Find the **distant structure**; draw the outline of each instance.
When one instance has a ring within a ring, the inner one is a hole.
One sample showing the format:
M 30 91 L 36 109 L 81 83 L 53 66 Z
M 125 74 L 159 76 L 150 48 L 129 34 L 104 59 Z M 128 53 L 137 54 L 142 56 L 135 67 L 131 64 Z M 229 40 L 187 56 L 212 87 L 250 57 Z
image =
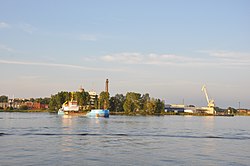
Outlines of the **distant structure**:
M 215 106 L 214 100 L 213 99 L 209 99 L 207 92 L 206 87 L 207 86 L 203 85 L 202 90 L 205 94 L 206 99 L 208 104 L 207 107 L 203 107 L 206 111 L 206 113 L 211 114 L 215 114 L 216 113 L 214 108 Z
M 79 89 L 79 92 L 84 92 L 84 90 L 82 86 L 82 84 Z
M 97 104 L 96 103 L 98 99 L 98 96 L 96 92 L 94 91 L 89 91 L 88 94 L 89 92 L 90 99 L 89 103 L 90 103 L 91 108 L 93 108 L 97 107 Z
M 105 92 L 109 92 L 108 86 L 109 82 L 108 78 L 107 80 L 106 78 L 105 91 Z

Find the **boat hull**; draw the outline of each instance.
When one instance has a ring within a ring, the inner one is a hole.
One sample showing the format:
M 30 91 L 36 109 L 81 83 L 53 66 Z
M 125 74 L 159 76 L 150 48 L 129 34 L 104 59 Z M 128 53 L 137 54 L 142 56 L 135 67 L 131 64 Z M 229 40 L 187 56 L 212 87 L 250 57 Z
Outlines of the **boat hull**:
M 91 112 L 87 113 L 86 116 L 89 117 L 103 117 L 108 118 L 109 116 L 109 110 L 99 109 L 93 109 L 95 110 L 91 110 Z
M 59 110 L 58 113 L 58 115 L 66 115 L 79 116 L 86 116 L 87 112 L 77 111 L 65 111 Z
M 61 109 L 58 110 L 58 115 L 65 115 L 65 112 Z

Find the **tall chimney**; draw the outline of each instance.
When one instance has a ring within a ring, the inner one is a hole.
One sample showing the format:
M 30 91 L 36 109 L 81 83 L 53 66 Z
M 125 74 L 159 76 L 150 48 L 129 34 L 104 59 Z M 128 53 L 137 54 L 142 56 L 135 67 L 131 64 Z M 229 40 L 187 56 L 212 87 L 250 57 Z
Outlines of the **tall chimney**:
M 107 78 L 106 81 L 105 91 L 108 92 L 108 86 L 109 80 Z

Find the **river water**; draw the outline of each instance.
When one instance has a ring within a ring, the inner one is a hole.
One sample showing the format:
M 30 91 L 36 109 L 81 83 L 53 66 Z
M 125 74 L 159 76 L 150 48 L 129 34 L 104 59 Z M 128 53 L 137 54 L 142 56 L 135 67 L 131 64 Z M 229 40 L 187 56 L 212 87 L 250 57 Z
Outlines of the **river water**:
M 109 118 L 96 118 L 76 117 L 62 116 L 46 113 L 1 113 L 0 114 L 0 151 L 1 149 L 0 162 L 0 166 L 17 165 L 58 165 L 62 166 L 75 165 L 135 165 L 223 165 L 233 165 L 250 165 L 250 117 L 237 116 L 235 117 L 209 117 L 187 116 L 112 116 Z

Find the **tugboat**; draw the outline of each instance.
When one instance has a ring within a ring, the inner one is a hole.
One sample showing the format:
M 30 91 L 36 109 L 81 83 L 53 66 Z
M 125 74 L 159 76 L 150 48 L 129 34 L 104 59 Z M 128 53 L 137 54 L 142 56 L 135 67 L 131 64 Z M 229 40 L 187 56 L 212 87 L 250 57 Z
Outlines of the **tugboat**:
M 73 92 L 71 96 L 71 101 L 67 101 L 63 103 L 62 108 L 61 107 L 58 111 L 58 115 L 68 115 L 72 113 L 78 113 L 79 111 L 79 106 L 77 105 L 77 101 L 73 100 Z

